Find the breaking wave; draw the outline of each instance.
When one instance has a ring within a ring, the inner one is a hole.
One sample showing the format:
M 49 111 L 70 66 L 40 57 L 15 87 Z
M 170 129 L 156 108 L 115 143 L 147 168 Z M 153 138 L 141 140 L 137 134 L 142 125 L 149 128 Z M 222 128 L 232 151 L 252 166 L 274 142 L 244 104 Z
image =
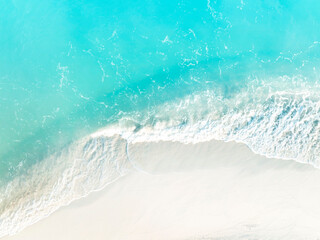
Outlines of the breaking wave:
M 196 92 L 192 94 L 143 111 L 133 112 L 123 115 L 119 121 L 73 143 L 66 147 L 62 151 L 51 156 L 35 165 L 25 174 L 14 179 L 7 185 L 0 189 L 0 236 L 13 234 L 48 215 L 60 207 L 68 204 L 72 201 L 85 196 L 90 192 L 98 190 L 134 169 L 128 154 L 128 144 L 138 142 L 171 141 L 177 141 L 188 144 L 212 140 L 233 141 L 244 143 L 256 153 L 270 157 L 285 159 L 290 159 L 320 167 L 319 159 L 320 147 L 319 143 L 320 97 L 317 93 L 320 89 L 317 82 L 309 83 L 301 76 L 292 77 L 282 76 L 264 82 L 260 79 L 253 79 L 244 87 L 230 95 L 225 95 L 221 89 L 215 88 Z

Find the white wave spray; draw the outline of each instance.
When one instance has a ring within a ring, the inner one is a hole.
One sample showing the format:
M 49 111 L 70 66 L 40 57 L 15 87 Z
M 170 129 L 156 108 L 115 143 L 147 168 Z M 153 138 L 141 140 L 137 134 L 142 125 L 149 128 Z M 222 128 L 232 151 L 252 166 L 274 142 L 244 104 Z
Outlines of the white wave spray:
M 109 126 L 68 146 L 61 152 L 53 155 L 36 165 L 25 175 L 15 179 L 0 190 L 0 237 L 10 234 L 14 234 L 31 224 L 47 216 L 60 207 L 68 204 L 72 201 L 85 196 L 89 193 L 100 189 L 124 175 L 135 167 L 130 161 L 127 145 L 135 142 L 176 141 L 184 143 L 194 143 L 212 140 L 235 141 L 244 143 L 255 152 L 270 157 L 292 159 L 319 167 L 320 139 L 320 106 L 319 85 L 315 83 L 308 85 L 305 80 L 299 77 L 291 78 L 286 76 L 274 79 L 262 84 L 257 79 L 250 82 L 247 87 L 229 97 L 223 97 L 218 90 L 210 90 L 199 92 L 193 94 L 138 113 L 132 112 L 124 116 L 115 124 Z

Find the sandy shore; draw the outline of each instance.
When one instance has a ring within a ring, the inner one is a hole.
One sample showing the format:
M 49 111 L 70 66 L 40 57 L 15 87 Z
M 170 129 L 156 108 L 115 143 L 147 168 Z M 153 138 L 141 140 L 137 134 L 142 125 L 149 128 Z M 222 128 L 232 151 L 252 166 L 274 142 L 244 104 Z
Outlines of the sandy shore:
M 14 236 L 3 238 L 5 240 L 90 240 L 160 239 L 165 240 L 174 239 L 320 239 L 320 171 L 311 166 L 286 160 L 270 159 L 254 154 L 242 144 L 213 141 L 193 145 L 169 142 L 151 143 L 141 143 L 130 146 L 129 153 L 136 170 L 100 191 L 91 194 L 86 198 L 73 202 L 70 206 L 64 207 L 47 218 L 31 226 Z

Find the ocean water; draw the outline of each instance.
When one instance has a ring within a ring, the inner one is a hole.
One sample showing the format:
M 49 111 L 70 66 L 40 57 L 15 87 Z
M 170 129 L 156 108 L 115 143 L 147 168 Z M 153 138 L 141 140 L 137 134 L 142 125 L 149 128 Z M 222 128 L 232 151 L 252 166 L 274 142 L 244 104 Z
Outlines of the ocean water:
M 320 167 L 320 85 L 319 81 L 320 45 L 320 2 L 315 0 L 220 0 L 180 0 L 160 1 L 96 0 L 86 1 L 48 0 L 42 1 L 0 0 L 0 236 L 14 233 L 48 215 L 61 206 L 101 188 L 125 174 L 132 169 L 127 145 L 136 142 L 165 140 L 192 143 L 214 139 L 243 142 L 255 152 L 270 157 L 290 159 Z

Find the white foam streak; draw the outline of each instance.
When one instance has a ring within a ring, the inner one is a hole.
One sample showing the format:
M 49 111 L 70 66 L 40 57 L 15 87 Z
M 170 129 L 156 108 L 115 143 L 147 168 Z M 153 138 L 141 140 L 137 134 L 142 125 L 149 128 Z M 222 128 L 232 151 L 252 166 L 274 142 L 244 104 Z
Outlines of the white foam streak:
M 129 167 L 126 155 L 126 141 L 117 136 L 112 137 L 114 138 L 100 137 L 96 138 L 88 137 L 71 145 L 60 153 L 52 156 L 33 167 L 27 175 L 15 179 L 0 192 L 2 201 L 0 211 L 0 237 L 14 234 L 26 227 L 49 215 L 60 207 L 68 204 L 72 201 L 82 197 L 93 191 L 99 190 L 109 183 L 124 175 L 128 171 Z
M 266 84 L 261 81 L 253 81 L 245 88 L 229 97 L 218 95 L 219 91 L 209 90 L 197 93 L 156 107 L 149 112 L 129 113 L 118 122 L 72 144 L 61 152 L 50 157 L 32 168 L 28 174 L 13 180 L 6 188 L 0 189 L 0 237 L 17 232 L 29 225 L 48 215 L 60 207 L 93 191 L 100 189 L 107 184 L 124 175 L 128 170 L 137 167 L 130 159 L 127 147 L 129 143 L 157 141 L 178 141 L 184 143 L 194 143 L 208 141 L 213 139 L 227 141 L 233 141 L 245 143 L 256 153 L 275 158 L 290 159 L 320 167 L 319 157 L 320 153 L 320 105 L 319 86 L 313 82 L 312 86 L 305 83 L 304 79 L 291 79 L 291 86 L 288 82 L 288 76 L 270 81 Z
M 285 159 L 291 159 L 301 162 L 311 164 L 316 167 L 320 167 L 319 157 L 320 151 L 320 128 L 319 124 L 320 116 L 320 105 L 319 86 L 315 83 L 307 85 L 305 79 L 294 78 L 290 79 L 291 84 L 289 89 L 288 77 L 286 76 L 261 85 L 261 81 L 250 83 L 246 89 L 235 94 L 231 97 L 223 99 L 213 91 L 200 92 L 182 99 L 167 103 L 152 110 L 158 114 L 142 120 L 134 114 L 123 119 L 116 125 L 98 132 L 93 136 L 111 136 L 118 133 L 129 142 L 164 141 L 177 141 L 185 143 L 194 143 L 212 140 L 234 141 L 245 143 L 256 153 L 269 157 Z

